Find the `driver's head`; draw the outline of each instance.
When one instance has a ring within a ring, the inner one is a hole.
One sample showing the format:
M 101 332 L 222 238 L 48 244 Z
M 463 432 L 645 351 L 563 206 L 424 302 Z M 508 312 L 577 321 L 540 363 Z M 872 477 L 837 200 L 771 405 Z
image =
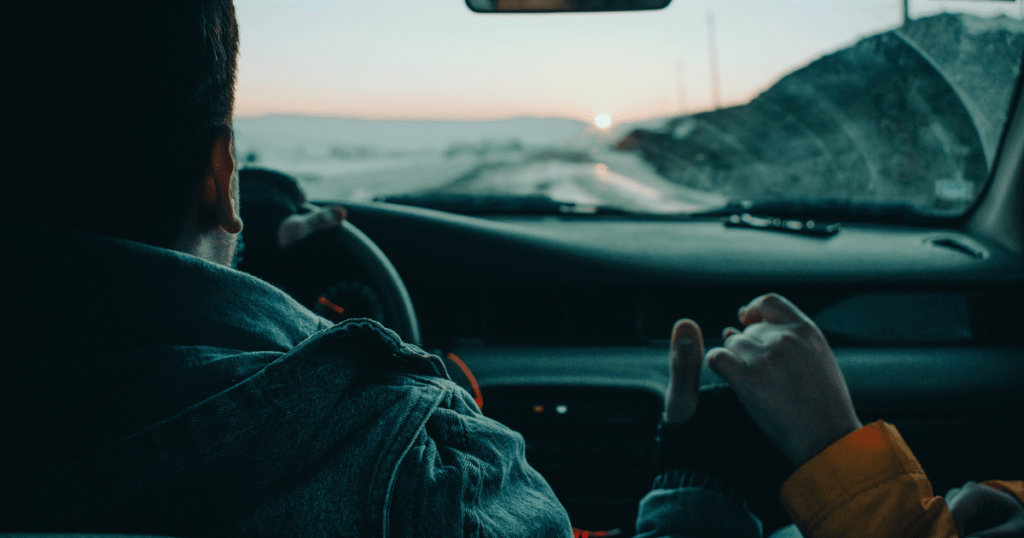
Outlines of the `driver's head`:
M 0 92 L 3 122 L 0 126 L 0 171 L 5 182 L 0 210 L 6 214 L 168 247 L 179 239 L 198 186 L 211 165 L 211 155 L 220 139 L 221 147 L 230 147 L 230 130 L 239 33 L 231 0 L 53 0 L 14 2 L 4 7 L 2 82 Z

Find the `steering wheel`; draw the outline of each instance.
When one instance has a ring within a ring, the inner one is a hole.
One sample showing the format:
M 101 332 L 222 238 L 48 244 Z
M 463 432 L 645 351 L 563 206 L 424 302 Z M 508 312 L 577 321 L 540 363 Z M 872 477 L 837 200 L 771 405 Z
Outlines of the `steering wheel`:
M 366 317 L 377 320 L 396 332 L 406 343 L 421 344 L 419 328 L 412 302 L 403 281 L 384 253 L 364 234 L 347 220 L 336 226 L 314 232 L 283 249 L 278 247 L 281 221 L 289 215 L 306 212 L 311 209 L 297 180 L 292 176 L 270 169 L 246 168 L 239 172 L 242 214 L 249 224 L 243 234 L 244 248 L 239 268 L 276 285 L 305 306 L 337 322 L 354 317 Z
M 384 315 L 388 328 L 393 329 L 406 343 L 421 344 L 418 322 L 412 302 L 404 283 L 396 270 L 387 257 L 373 241 L 355 226 L 346 220 L 342 222 L 341 227 L 317 233 L 331 235 L 336 246 L 352 264 L 360 267 L 368 285 L 379 294 Z M 308 239 L 314 239 L 316 234 Z
M 376 320 L 395 332 L 407 343 L 421 344 L 419 326 L 413 305 L 404 282 L 386 256 L 373 241 L 355 226 L 346 220 L 338 226 L 316 232 L 286 248 L 268 253 L 265 245 L 256 245 L 263 250 L 259 263 L 250 263 L 239 268 L 267 281 L 283 290 L 304 306 L 337 323 L 350 318 L 364 317 Z

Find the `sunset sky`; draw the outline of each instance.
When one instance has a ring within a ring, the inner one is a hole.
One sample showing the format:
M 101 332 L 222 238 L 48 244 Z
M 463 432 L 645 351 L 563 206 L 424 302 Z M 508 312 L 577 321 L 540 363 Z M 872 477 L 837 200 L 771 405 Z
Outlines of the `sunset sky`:
M 828 52 L 850 45 L 859 38 L 900 25 L 900 1 L 851 0 L 676 0 L 664 11 L 606 14 L 487 15 L 472 13 L 461 0 L 236 0 L 242 40 L 236 111 L 240 117 L 287 114 L 385 119 L 494 119 L 514 117 L 563 117 L 592 121 L 598 114 L 607 114 L 616 123 L 712 108 L 707 21 L 712 14 L 717 35 L 722 103 L 743 103 L 789 72 Z M 1021 17 L 1020 2 L 917 0 L 911 3 L 913 17 L 946 9 L 969 10 L 982 16 L 1003 13 Z

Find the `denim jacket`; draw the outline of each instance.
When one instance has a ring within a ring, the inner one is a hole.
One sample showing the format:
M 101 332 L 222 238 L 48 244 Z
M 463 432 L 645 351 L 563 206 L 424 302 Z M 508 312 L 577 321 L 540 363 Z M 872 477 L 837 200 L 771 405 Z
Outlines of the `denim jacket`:
M 467 392 L 449 380 L 441 360 L 399 340 L 394 333 L 367 319 L 332 326 L 275 288 L 245 274 L 171 251 L 85 233 L 21 229 L 13 248 L 33 250 L 11 262 L 12 278 L 26 294 L 5 283 L 6 293 L 26 315 L 3 329 L 5 340 L 32 354 L 29 362 L 14 367 L 6 361 L 0 381 L 6 407 L 2 427 L 8 434 L 0 479 L 0 531 L 82 531 L 194 536 L 572 536 L 568 516 L 543 478 L 526 463 L 522 436 L 483 416 Z M 74 297 L 76 319 L 40 323 L 48 305 Z
M 523 437 L 481 414 L 469 394 L 450 380 L 440 359 L 406 343 L 374 321 L 356 320 L 333 326 L 260 279 L 184 254 L 102 236 L 0 219 L 7 236 L 3 297 L 10 316 L 0 327 L 3 349 L 0 372 L 0 531 L 69 531 L 191 536 L 571 537 L 569 518 L 546 482 L 525 460 Z M 637 531 L 646 537 L 760 536 L 760 525 L 742 506 L 711 489 L 663 482 L 641 502 Z

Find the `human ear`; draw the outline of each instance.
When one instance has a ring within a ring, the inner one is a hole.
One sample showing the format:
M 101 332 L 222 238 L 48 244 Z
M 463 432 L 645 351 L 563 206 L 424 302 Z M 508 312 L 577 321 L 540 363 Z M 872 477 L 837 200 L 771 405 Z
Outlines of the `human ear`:
M 216 224 L 230 234 L 236 234 L 242 231 L 242 221 L 240 215 L 238 192 L 238 179 L 233 144 L 233 134 L 230 128 L 223 128 L 217 137 L 212 148 L 209 162 L 203 182 L 202 193 L 202 205 L 216 218 Z

